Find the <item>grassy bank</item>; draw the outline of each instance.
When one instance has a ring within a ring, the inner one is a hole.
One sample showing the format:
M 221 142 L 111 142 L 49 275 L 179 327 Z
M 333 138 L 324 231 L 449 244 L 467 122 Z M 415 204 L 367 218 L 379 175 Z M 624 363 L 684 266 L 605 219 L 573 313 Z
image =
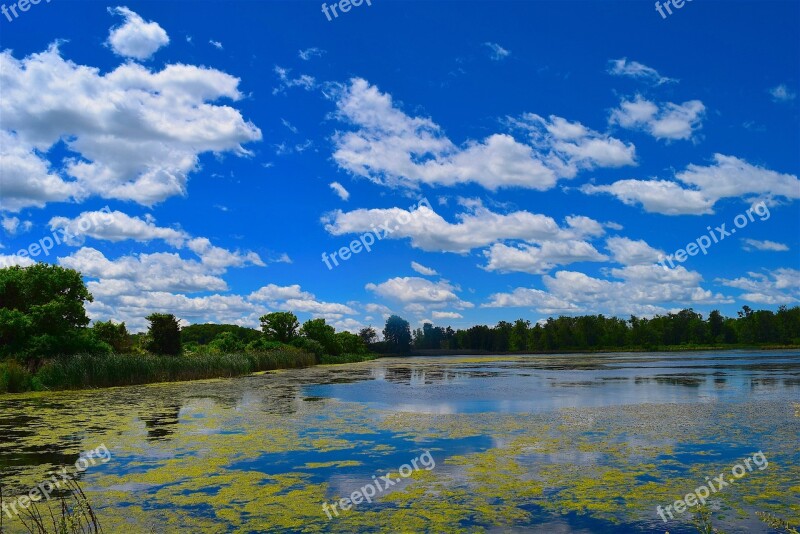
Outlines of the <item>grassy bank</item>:
M 100 355 L 79 355 L 68 358 L 49 360 L 33 374 L 13 360 L 0 363 L 0 393 L 109 387 L 164 382 L 183 381 L 240 376 L 261 371 L 307 367 L 316 364 L 315 356 L 298 350 L 278 350 L 260 353 L 240 353 L 232 354 L 204 353 L 172 357 L 166 356 L 122 354 Z

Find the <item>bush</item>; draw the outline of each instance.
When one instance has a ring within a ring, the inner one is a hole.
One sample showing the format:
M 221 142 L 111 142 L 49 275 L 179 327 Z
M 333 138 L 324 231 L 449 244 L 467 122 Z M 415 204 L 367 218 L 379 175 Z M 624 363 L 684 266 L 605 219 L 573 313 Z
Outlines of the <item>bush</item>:
M 9 360 L 5 362 L 0 362 L 0 393 L 19 393 L 33 389 L 32 376 L 28 371 L 17 362 L 13 360 Z
M 277 341 L 270 341 L 263 337 L 262 337 L 247 344 L 245 348 L 246 352 L 265 352 L 285 349 L 288 347 L 293 347 Z
M 314 355 L 317 361 L 320 361 L 326 352 L 322 344 L 314 340 L 306 338 L 296 338 L 291 343 L 291 345 Z

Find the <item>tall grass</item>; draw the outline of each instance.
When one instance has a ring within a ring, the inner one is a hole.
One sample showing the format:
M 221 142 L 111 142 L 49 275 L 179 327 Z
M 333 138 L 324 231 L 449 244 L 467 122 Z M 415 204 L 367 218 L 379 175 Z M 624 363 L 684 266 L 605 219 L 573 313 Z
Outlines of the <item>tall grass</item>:
M 67 358 L 59 358 L 48 361 L 33 376 L 14 362 L 0 363 L 0 393 L 47 389 L 52 390 L 94 388 L 135 385 L 150 383 L 183 381 L 240 376 L 255 372 L 279 369 L 308 367 L 316 363 L 313 355 L 297 350 L 286 349 L 266 352 L 226 354 L 212 353 L 201 353 L 179 356 L 165 356 L 129 354 L 94 355 L 78 355 Z
M 338 364 L 355 363 L 374 360 L 378 358 L 378 354 L 363 354 L 347 353 L 336 356 L 330 355 L 321 355 L 319 358 L 319 363 L 326 365 Z

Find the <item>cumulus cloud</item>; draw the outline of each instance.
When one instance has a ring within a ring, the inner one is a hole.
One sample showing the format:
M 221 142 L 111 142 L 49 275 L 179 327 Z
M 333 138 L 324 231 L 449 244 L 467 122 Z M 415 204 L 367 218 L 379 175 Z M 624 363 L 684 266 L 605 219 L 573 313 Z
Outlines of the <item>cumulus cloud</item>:
M 645 131 L 656 139 L 675 140 L 686 140 L 691 139 L 694 133 L 701 128 L 706 108 L 700 100 L 687 101 L 682 104 L 668 103 L 657 104 L 637 95 L 634 100 L 623 100 L 617 109 L 612 110 L 608 123 L 628 129 Z
M 350 194 L 340 183 L 336 182 L 329 183 L 329 187 L 338 195 L 340 199 L 344 201 L 348 201 Z
M 544 274 L 558 266 L 581 262 L 602 262 L 607 261 L 608 257 L 600 253 L 589 242 L 576 240 L 566 240 L 562 241 L 545 241 L 539 246 L 524 244 L 516 246 L 508 246 L 504 244 L 495 244 L 488 250 L 483 252 L 488 261 L 487 265 L 483 267 L 486 271 L 513 272 L 524 272 L 532 274 Z
M 743 240 L 743 249 L 747 251 L 751 251 L 755 250 L 760 251 L 788 251 L 789 247 L 784 244 L 767 240 L 757 240 L 748 238 Z
M 676 174 L 675 178 L 690 188 L 673 181 L 661 180 L 639 180 L 633 179 L 621 180 L 608 185 L 586 184 L 579 189 L 586 194 L 608 193 L 616 197 L 625 204 L 632 205 L 641 204 L 646 211 L 670 215 L 692 214 L 697 215 L 714 213 L 714 206 L 721 198 L 742 198 L 749 201 L 766 199 L 771 202 L 776 196 L 791 200 L 800 198 L 800 181 L 795 175 L 783 174 L 752 164 L 735 157 L 715 153 L 712 164 L 704 166 L 691 164 L 683 171 Z
M 761 273 L 755 272 L 747 272 L 748 276 L 735 279 L 717 279 L 716 281 L 728 287 L 739 289 L 745 291 L 738 297 L 749 302 L 767 305 L 791 305 L 800 302 L 800 270 L 789 268 L 779 268 Z
M 508 307 L 524 307 L 534 309 L 543 314 L 562 314 L 607 313 L 615 315 L 633 314 L 649 316 L 670 311 L 662 305 L 672 303 L 682 306 L 706 304 L 731 303 L 731 299 L 699 287 L 702 279 L 699 273 L 688 271 L 681 266 L 671 270 L 666 270 L 656 265 L 635 265 L 611 270 L 611 279 L 595 278 L 580 272 L 568 271 L 559 271 L 553 276 L 543 276 L 542 281 L 546 289 L 518 288 L 509 293 L 498 293 L 490 296 L 489 301 L 483 307 L 493 308 Z
M 433 311 L 431 315 L 432 315 L 433 319 L 459 319 L 464 317 L 460 313 L 454 312 Z
M 531 242 L 538 242 L 568 239 L 580 239 L 590 236 L 598 236 L 604 233 L 603 225 L 587 217 L 580 216 L 566 217 L 566 224 L 563 228 L 552 218 L 544 215 L 521 211 L 503 214 L 493 212 L 478 203 L 466 211 L 457 215 L 458 223 L 450 223 L 427 206 L 421 205 L 414 209 L 391 208 L 387 209 L 361 209 L 348 212 L 335 211 L 323 218 L 326 230 L 333 235 L 357 234 L 366 232 L 389 221 L 409 221 L 396 227 L 398 228 L 382 239 L 410 239 L 412 246 L 427 251 L 464 253 L 505 240 L 519 240 Z
M 189 175 L 199 169 L 199 154 L 232 152 L 243 157 L 249 154 L 242 144 L 261 139 L 261 131 L 230 106 L 212 104 L 219 99 L 239 100 L 238 79 L 217 70 L 187 65 L 169 65 L 157 73 L 135 63 L 124 64 L 107 73 L 63 59 L 57 46 L 53 45 L 47 51 L 16 60 L 9 51 L 0 52 L 0 83 L 3 87 L 0 111 L 3 117 L 2 151 L 4 184 L 3 209 L 14 211 L 31 206 L 41 207 L 51 201 L 80 200 L 90 195 L 133 201 L 150 206 L 173 196 L 185 194 Z M 40 156 L 62 141 L 71 153 L 54 173 Z
M 109 13 L 125 17 L 122 25 L 111 29 L 108 39 L 107 44 L 117 55 L 140 60 L 146 60 L 162 47 L 167 45 L 170 41 L 166 31 L 157 22 L 147 22 L 140 16 L 126 7 L 108 8 Z
M 429 118 L 409 116 L 395 106 L 392 97 L 359 77 L 340 89 L 336 96 L 337 116 L 341 121 L 353 127 L 353 131 L 338 131 L 334 137 L 334 159 L 343 170 L 385 186 L 417 188 L 422 184 L 434 186 L 453 186 L 466 183 L 475 183 L 492 191 L 502 188 L 517 187 L 538 190 L 551 189 L 560 178 L 573 178 L 578 169 L 609 166 L 615 167 L 633 163 L 633 147 L 563 119 L 552 117 L 549 121 L 532 114 L 510 122 L 512 126 L 524 128 L 530 134 L 536 133 L 537 142 L 532 146 L 518 141 L 509 133 L 494 133 L 481 141 L 469 140 L 460 147 L 447 137 L 439 126 Z M 580 135 L 564 136 L 570 130 L 581 129 Z
M 433 269 L 424 266 L 412 260 L 411 266 L 414 271 L 425 276 L 434 276 L 438 275 L 437 271 Z
M 3 217 L 0 224 L 7 233 L 12 236 L 16 235 L 18 233 L 26 233 L 32 228 L 33 224 L 31 221 L 22 221 L 17 217 Z
M 72 219 L 59 216 L 51 218 L 49 225 L 52 231 L 63 229 L 67 234 L 81 237 L 91 237 L 95 239 L 116 242 L 127 240 L 132 240 L 140 242 L 148 242 L 154 240 L 161 240 L 176 248 L 181 248 L 189 236 L 186 232 L 176 229 L 156 226 L 154 217 L 148 215 L 143 219 L 131 216 L 119 211 L 98 211 L 84 212 Z
M 407 310 L 417 313 L 432 309 L 438 309 L 451 306 L 459 309 L 472 308 L 473 304 L 461 300 L 456 294 L 457 288 L 445 281 L 434 282 L 418 277 L 397 277 L 378 284 L 370 283 L 365 286 L 367 290 L 371 291 L 380 296 L 404 304 Z
M 661 258 L 665 255 L 663 251 L 653 248 L 643 240 L 634 240 L 624 237 L 611 237 L 606 240 L 606 247 L 611 253 L 615 262 L 625 265 L 648 265 L 656 263 Z
M 628 77 L 641 80 L 657 86 L 667 83 L 678 82 L 675 79 L 661 76 L 656 69 L 647 66 L 636 61 L 630 61 L 626 58 L 623 58 L 609 61 L 609 67 L 608 71 L 611 75 Z
M 342 304 L 319 301 L 313 294 L 302 290 L 301 285 L 281 286 L 270 284 L 252 293 L 247 297 L 251 301 L 264 303 L 273 308 L 288 311 L 310 313 L 315 316 L 322 316 L 334 318 L 338 318 L 344 315 L 353 315 L 357 313 L 352 307 Z

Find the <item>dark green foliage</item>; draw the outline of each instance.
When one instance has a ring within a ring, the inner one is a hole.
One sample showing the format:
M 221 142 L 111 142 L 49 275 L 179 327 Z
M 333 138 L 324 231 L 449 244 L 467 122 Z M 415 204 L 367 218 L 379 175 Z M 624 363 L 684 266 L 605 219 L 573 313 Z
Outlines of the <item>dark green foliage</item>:
M 92 327 L 92 331 L 96 339 L 109 345 L 115 353 L 126 353 L 131 352 L 132 342 L 124 322 L 120 324 L 116 324 L 111 321 L 106 322 L 98 321 Z
M 396 315 L 393 315 L 388 318 L 383 332 L 385 340 L 392 350 L 401 353 L 406 353 L 410 352 L 412 339 L 410 325 L 407 321 Z
M 113 354 L 108 356 L 78 355 L 68 359 L 60 359 L 46 363 L 33 378 L 45 389 L 79 389 L 89 387 L 110 387 L 162 382 L 180 381 L 239 376 L 259 371 L 312 366 L 315 362 L 314 356 L 296 349 L 289 348 L 279 351 L 252 353 L 224 354 L 208 352 L 184 356 L 128 355 Z
M 171 314 L 154 313 L 145 318 L 150 322 L 148 333 L 149 339 L 148 350 L 154 354 L 163 355 L 171 355 L 176 356 L 180 354 L 182 350 L 180 330 L 180 325 L 176 317 Z
M 727 345 L 759 346 L 800 344 L 800 307 L 789 308 L 782 306 L 777 313 L 769 311 L 755 311 L 745 306 L 736 319 L 723 317 L 717 310 L 711 312 L 707 320 L 691 309 L 647 319 L 633 316 L 627 321 L 617 318 L 600 315 L 551 318 L 532 326 L 528 320 L 520 319 L 513 324 L 502 321 L 495 327 L 480 325 L 454 332 L 449 328 L 434 327 L 427 323 L 414 332 L 414 348 L 418 350 L 445 349 L 496 352 L 517 351 L 541 352 L 580 350 L 641 349 L 649 350 Z M 380 353 L 380 347 L 373 345 L 371 349 Z M 401 352 L 393 348 L 390 352 Z
M 238 338 L 233 332 L 223 332 L 216 337 L 212 342 L 208 344 L 207 349 L 213 352 L 224 353 L 231 354 L 229 353 L 243 352 L 245 349 L 245 343 Z
M 268 340 L 284 343 L 289 343 L 298 336 L 299 323 L 297 318 L 292 312 L 275 312 L 262 316 L 260 319 L 262 330 Z
M 335 334 L 337 344 L 343 354 L 363 354 L 367 352 L 367 347 L 361 337 L 346 331 L 343 331 Z
M 181 339 L 184 344 L 195 342 L 198 345 L 207 345 L 215 339 L 222 333 L 229 332 L 235 335 L 237 339 L 246 344 L 261 338 L 262 334 L 257 330 L 236 325 L 204 324 L 196 324 L 182 328 L 181 333 Z
M 362 328 L 359 332 L 358 335 L 366 345 L 369 345 L 376 342 L 378 338 L 377 333 L 374 328 L 370 327 Z
M 84 302 L 91 302 L 92 298 L 78 272 L 58 266 L 40 263 L 29 267 L 13 267 L 0 269 L 0 356 L 16 355 L 31 360 L 44 356 L 67 355 L 79 352 L 107 352 L 108 346 L 96 342 L 94 337 L 88 334 L 86 327 L 89 323 L 84 307 Z
M 320 361 L 325 354 L 325 349 L 322 344 L 317 341 L 303 337 L 298 337 L 291 342 L 292 346 L 313 354 L 318 362 Z
M 307 321 L 303 325 L 300 332 L 303 338 L 315 341 L 323 347 L 324 353 L 332 355 L 337 355 L 342 352 L 342 348 L 337 338 L 335 330 L 332 326 L 326 324 L 325 319 L 320 318 Z
M 33 377 L 26 369 L 13 360 L 9 360 L 5 362 L 0 362 L 0 393 L 18 393 L 28 391 L 33 389 Z

